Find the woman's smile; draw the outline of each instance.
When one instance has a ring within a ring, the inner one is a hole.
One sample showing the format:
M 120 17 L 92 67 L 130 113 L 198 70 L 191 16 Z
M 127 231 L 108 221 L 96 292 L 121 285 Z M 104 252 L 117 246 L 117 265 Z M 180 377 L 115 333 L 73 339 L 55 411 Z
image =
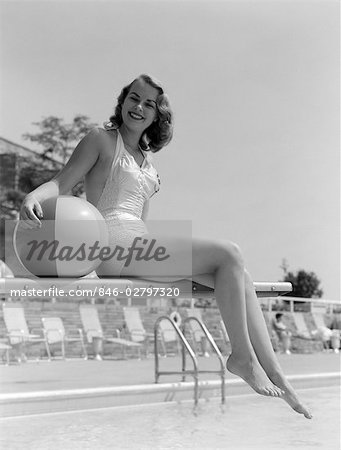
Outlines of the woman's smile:
M 156 103 L 159 91 L 142 80 L 136 80 L 131 87 L 129 92 L 122 105 L 122 117 L 124 122 L 126 120 L 126 126 L 132 126 L 135 130 L 137 125 L 139 130 L 148 128 L 157 116 L 157 110 Z
M 135 120 L 143 120 L 144 118 L 141 114 L 134 112 L 131 111 L 127 114 L 129 114 L 129 116 Z

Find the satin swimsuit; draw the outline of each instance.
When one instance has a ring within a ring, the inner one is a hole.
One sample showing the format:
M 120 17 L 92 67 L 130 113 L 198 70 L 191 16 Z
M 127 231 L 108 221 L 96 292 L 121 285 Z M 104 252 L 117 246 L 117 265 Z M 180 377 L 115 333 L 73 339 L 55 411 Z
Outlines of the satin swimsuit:
M 103 216 L 107 224 L 109 235 L 109 244 L 111 248 L 118 246 L 126 248 L 130 247 L 134 239 L 147 233 L 148 231 L 142 217 L 144 203 L 160 190 L 160 180 L 156 170 L 152 165 L 150 152 L 143 152 L 144 160 L 140 168 L 132 155 L 126 149 L 120 132 L 117 129 L 117 141 L 114 158 L 110 172 L 102 193 L 96 206 Z M 103 262 L 97 270 L 98 276 L 120 276 L 125 261 L 120 261 L 115 256 L 109 260 Z

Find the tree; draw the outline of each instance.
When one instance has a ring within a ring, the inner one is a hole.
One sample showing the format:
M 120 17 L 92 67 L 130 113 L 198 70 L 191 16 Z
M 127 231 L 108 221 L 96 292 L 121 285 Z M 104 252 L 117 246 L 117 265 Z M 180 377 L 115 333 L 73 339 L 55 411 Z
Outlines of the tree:
M 64 123 L 64 119 L 54 116 L 49 116 L 38 122 L 34 122 L 33 124 L 39 127 L 40 131 L 34 134 L 26 133 L 22 137 L 43 147 L 43 154 L 59 160 L 64 164 L 68 161 L 67 160 L 78 142 L 93 128 L 97 126 L 97 124 L 89 122 L 89 118 L 84 115 L 76 115 L 71 123 Z
M 296 273 L 288 271 L 288 265 L 285 259 L 284 261 L 283 259 L 281 267 L 284 273 L 283 281 L 291 282 L 293 286 L 293 292 L 287 294 L 294 297 L 311 298 L 321 298 L 323 294 L 323 290 L 319 287 L 321 283 L 317 276 L 314 272 L 308 272 L 300 268 Z
M 44 164 L 43 160 L 37 168 L 37 162 L 28 161 L 24 164 L 23 164 L 19 172 L 19 190 L 25 193 L 28 193 L 35 189 L 42 184 L 52 179 L 56 174 L 59 170 L 50 169 Z
M 60 161 L 65 165 L 74 148 L 81 139 L 93 128 L 98 125 L 90 122 L 88 117 L 84 115 L 76 115 L 71 123 L 64 123 L 63 119 L 53 116 L 49 116 L 45 118 L 40 122 L 32 123 L 40 128 L 40 132 L 33 134 L 26 133 L 22 137 L 43 146 L 43 157 L 48 157 Z M 40 178 L 41 182 L 37 184 L 33 182 L 35 188 L 44 182 L 53 177 L 54 173 L 45 171 L 45 173 L 36 171 L 35 181 Z M 84 191 L 83 181 L 80 181 L 72 190 L 73 195 L 77 196 L 81 196 Z

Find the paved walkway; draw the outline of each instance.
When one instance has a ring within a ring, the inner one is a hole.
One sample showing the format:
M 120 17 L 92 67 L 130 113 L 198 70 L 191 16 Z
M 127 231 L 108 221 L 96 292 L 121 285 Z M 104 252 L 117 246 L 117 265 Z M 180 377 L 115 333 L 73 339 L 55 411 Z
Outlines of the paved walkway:
M 154 357 L 149 357 L 148 359 L 110 360 L 99 361 L 91 360 L 69 360 L 65 361 L 57 360 L 51 361 L 31 362 L 19 365 L 0 366 L 0 394 L 71 389 L 79 389 L 118 386 L 126 386 L 154 384 Z M 320 373 L 340 372 L 340 354 L 330 353 L 279 355 L 277 356 L 286 375 L 300 375 Z M 165 370 L 181 369 L 181 362 L 179 357 L 160 358 L 160 369 Z M 219 367 L 216 357 L 205 358 L 201 357 L 199 361 L 199 367 L 203 369 L 210 369 Z M 181 381 L 179 375 L 161 376 L 160 383 Z M 214 374 L 201 374 L 199 380 L 217 380 L 218 376 Z M 227 380 L 236 379 L 234 375 L 228 373 Z M 190 376 L 187 381 L 192 381 Z

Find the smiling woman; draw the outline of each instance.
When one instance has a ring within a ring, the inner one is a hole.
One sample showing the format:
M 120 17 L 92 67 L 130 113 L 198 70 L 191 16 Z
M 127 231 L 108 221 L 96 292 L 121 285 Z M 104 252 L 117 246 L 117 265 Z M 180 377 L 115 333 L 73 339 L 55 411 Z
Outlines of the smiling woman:
M 124 248 L 131 248 L 135 239 L 143 236 L 142 243 L 157 242 L 158 247 L 166 249 L 167 257 L 162 260 L 133 258 L 128 265 L 114 257 L 102 263 L 96 270 L 99 277 L 123 276 L 128 277 L 145 277 L 157 280 L 161 277 L 191 278 L 200 283 L 204 277 L 205 283 L 214 288 L 216 299 L 230 338 L 232 351 L 226 364 L 229 371 L 241 377 L 258 393 L 265 396 L 281 397 L 297 412 L 308 418 L 313 417 L 300 401 L 285 376 L 275 356 L 252 280 L 245 268 L 241 251 L 235 243 L 210 237 L 205 239 L 168 234 L 159 229 L 154 234 L 148 231 L 145 222 L 149 199 L 159 190 L 159 178 L 150 155 L 157 152 L 171 141 L 173 131 L 172 113 L 168 99 L 159 83 L 147 75 L 141 75 L 122 90 L 113 116 L 103 129 L 94 129 L 78 144 L 66 166 L 52 181 L 41 186 L 26 197 L 22 205 L 21 217 L 39 226 L 42 213 L 40 203 L 48 198 L 66 193 L 84 176 L 87 198 L 103 215 L 108 229 L 110 247 L 120 246 Z M 146 159 L 141 161 L 141 153 Z
M 164 93 L 163 89 L 158 81 L 148 75 L 142 74 L 138 78 L 128 85 L 123 88 L 117 100 L 117 104 L 114 114 L 110 117 L 110 121 L 104 124 L 106 129 L 125 127 L 129 128 L 129 124 L 134 129 L 135 124 L 143 125 L 143 131 L 139 143 L 143 150 L 149 150 L 154 153 L 160 150 L 171 141 L 173 134 L 172 112 L 170 106 L 168 96 Z M 130 143 L 125 141 L 126 145 Z M 125 124 L 125 119 L 128 119 Z

